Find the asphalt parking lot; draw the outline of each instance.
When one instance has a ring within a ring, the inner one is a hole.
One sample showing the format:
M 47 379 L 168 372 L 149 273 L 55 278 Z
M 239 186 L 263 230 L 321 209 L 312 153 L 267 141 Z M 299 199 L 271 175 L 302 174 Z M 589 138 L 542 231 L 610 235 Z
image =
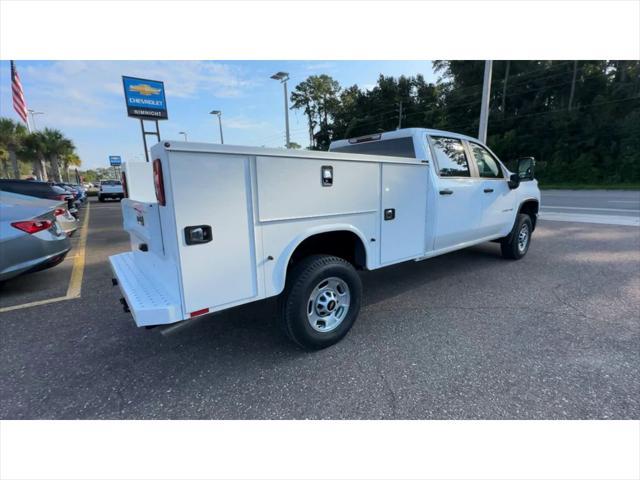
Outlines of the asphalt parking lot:
M 2 386 L 0 418 L 7 419 L 539 419 L 638 419 L 640 415 L 640 229 L 634 226 L 541 220 L 526 258 L 517 262 L 502 260 L 497 244 L 487 244 L 417 263 L 411 262 L 362 275 L 365 295 L 361 317 L 344 341 L 321 352 L 307 353 L 294 348 L 280 333 L 275 318 L 275 301 L 268 300 L 203 318 L 191 327 L 166 338 L 153 330 L 138 329 L 119 304 L 119 291 L 111 285 L 107 256 L 128 249 L 128 237 L 122 229 L 119 204 L 91 202 L 80 298 L 8 310 L 8 308 L 65 294 L 72 267 L 63 265 L 0 286 L 0 377 Z M 627 208 L 623 202 L 609 208 L 634 210 L 635 192 L 629 192 Z M 604 215 L 615 212 L 593 211 L 588 214 Z

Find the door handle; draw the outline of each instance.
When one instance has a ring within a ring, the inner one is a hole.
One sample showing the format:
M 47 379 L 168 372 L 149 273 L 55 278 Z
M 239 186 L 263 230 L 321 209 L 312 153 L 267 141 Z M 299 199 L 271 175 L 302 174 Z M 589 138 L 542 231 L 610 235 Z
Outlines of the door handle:
M 448 189 L 443 189 L 445 190 L 440 190 L 439 193 L 441 195 L 452 195 L 454 192 L 452 190 Z
M 484 191 L 484 193 L 490 193 L 494 192 L 494 189 L 492 188 L 485 188 Z

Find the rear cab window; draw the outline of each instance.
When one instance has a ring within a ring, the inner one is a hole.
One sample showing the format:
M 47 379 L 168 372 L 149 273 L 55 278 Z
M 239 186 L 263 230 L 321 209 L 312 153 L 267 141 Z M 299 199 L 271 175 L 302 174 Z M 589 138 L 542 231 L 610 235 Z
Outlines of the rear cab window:
M 121 181 L 113 180 L 107 180 L 101 182 L 101 185 L 105 186 L 117 186 L 121 185 Z
M 470 177 L 471 175 L 469 164 L 462 140 L 454 138 L 438 136 L 431 136 L 430 139 L 435 155 L 436 168 L 440 177 Z
M 332 148 L 330 152 L 338 152 L 358 154 L 363 154 L 412 158 L 416 158 L 416 154 L 413 141 L 413 136 L 405 137 L 391 139 L 353 143 L 339 147 Z

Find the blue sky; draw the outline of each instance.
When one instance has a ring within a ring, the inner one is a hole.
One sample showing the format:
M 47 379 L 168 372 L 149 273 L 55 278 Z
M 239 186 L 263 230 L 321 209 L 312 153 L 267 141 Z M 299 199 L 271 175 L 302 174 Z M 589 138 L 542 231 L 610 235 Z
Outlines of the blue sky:
M 207 113 L 215 108 L 222 111 L 225 144 L 279 147 L 284 145 L 284 113 L 282 85 L 268 77 L 279 70 L 290 72 L 289 90 L 312 74 L 329 74 L 344 87 L 357 84 L 362 88 L 371 88 L 380 73 L 393 76 L 422 74 L 430 81 L 436 81 L 430 61 L 48 61 L 17 61 L 16 65 L 22 81 L 28 108 L 45 113 L 35 117 L 36 128 L 58 128 L 74 141 L 85 168 L 108 167 L 108 155 L 121 155 L 123 160 L 142 161 L 144 156 L 138 120 L 127 117 L 122 88 L 121 75 L 127 75 L 165 81 L 169 120 L 159 122 L 163 140 L 182 139 L 178 132 L 186 130 L 190 141 L 219 142 L 217 119 Z M 9 61 L 0 61 L 0 116 L 20 120 L 12 106 Z M 305 117 L 301 111 L 291 110 L 290 115 L 291 140 L 304 146 L 308 144 Z

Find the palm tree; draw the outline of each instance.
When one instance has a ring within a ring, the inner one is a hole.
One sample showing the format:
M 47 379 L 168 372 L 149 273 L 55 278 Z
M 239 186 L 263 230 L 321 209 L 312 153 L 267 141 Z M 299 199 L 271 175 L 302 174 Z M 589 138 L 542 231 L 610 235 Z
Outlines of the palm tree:
M 52 176 L 56 182 L 62 182 L 59 163 L 60 158 L 73 152 L 75 148 L 73 142 L 64 136 L 59 130 L 46 128 L 42 131 L 43 147 L 45 158 L 48 158 L 51 163 Z
M 4 147 L 0 146 L 0 162 L 2 166 L 0 173 L 1 178 L 10 178 L 9 166 L 8 157 L 8 153 Z
M 32 161 L 33 167 L 33 171 L 37 179 L 46 181 L 48 178 L 45 166 L 45 157 L 44 136 L 42 132 L 34 132 L 25 137 L 20 153 L 21 158 Z
M 69 181 L 69 166 L 75 166 L 77 167 L 81 165 L 81 160 L 79 156 L 73 151 L 70 152 L 63 155 L 61 158 L 63 166 L 62 170 L 65 174 L 67 178 L 67 181 Z
M 9 159 L 12 166 L 14 178 L 20 178 L 20 171 L 16 151 L 19 149 L 22 142 L 27 133 L 26 127 L 8 118 L 0 118 L 0 144 L 8 153 Z

